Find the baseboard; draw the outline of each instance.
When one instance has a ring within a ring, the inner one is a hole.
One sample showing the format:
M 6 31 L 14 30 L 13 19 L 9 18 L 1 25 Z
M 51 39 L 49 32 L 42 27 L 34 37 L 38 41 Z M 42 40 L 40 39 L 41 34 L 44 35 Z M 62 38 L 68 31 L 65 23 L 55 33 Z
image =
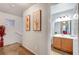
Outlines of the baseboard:
M 27 47 L 26 47 L 22 45 L 22 47 L 23 47 L 35 55 L 39 55 L 33 51 Z
M 21 44 L 17 42 L 14 43 L 9 44 L 2 46 L 4 47 L 9 46 L 15 44 Z
M 5 44 L 5 43 L 4 41 L 4 46 L 11 45 L 17 43 L 21 43 L 19 42 L 15 41 L 17 42 L 12 42 Z

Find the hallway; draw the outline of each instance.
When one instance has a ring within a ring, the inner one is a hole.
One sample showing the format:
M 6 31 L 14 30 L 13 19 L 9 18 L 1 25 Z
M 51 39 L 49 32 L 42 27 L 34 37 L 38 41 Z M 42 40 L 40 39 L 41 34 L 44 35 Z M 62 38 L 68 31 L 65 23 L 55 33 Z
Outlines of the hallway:
M 38 55 L 69 55 L 68 53 L 72 53 L 71 56 L 72 54 L 75 55 L 79 55 L 79 41 L 78 34 L 79 36 L 78 25 L 78 20 L 79 22 L 78 17 L 78 4 L 76 3 L 69 4 L 67 3 L 61 4 L 63 3 L 51 3 L 53 4 L 45 3 L 47 4 L 42 3 L 38 4 L 32 3 L 26 4 L 28 3 L 2 3 L 4 4 L 0 4 L 0 55 L 35 55 L 33 54 Z M 58 49 L 56 50 L 57 49 L 53 49 L 53 47 L 56 48 Z M 54 46 L 52 47 L 51 48 L 51 45 Z M 67 53 L 65 53 L 66 51 Z M 65 8 L 62 8 L 63 7 Z M 19 43 L 21 44 L 18 44 Z M 30 51 L 32 52 L 29 52 Z

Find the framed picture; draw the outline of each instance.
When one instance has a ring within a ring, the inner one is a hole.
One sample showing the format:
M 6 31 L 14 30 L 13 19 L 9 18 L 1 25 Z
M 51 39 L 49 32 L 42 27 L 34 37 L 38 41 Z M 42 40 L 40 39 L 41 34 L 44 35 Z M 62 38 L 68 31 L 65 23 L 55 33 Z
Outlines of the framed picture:
M 33 13 L 33 30 L 36 31 L 41 31 L 41 10 L 37 10 L 37 11 Z
M 26 31 L 30 31 L 30 16 L 26 16 Z

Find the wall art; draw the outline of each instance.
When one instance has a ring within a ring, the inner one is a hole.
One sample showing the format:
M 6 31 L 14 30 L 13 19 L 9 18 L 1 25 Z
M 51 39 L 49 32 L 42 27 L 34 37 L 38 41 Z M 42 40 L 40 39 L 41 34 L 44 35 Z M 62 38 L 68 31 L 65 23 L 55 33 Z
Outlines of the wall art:
M 37 10 L 37 11 L 33 13 L 33 30 L 36 31 L 41 31 L 41 10 Z
M 30 31 L 30 16 L 26 16 L 26 31 Z

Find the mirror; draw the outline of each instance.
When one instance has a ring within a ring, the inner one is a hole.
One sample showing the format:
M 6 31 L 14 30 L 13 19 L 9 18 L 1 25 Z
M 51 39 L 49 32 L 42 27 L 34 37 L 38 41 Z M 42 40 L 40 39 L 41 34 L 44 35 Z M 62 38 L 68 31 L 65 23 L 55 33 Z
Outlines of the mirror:
M 55 22 L 54 27 L 54 34 L 71 34 L 71 20 L 67 21 L 57 22 Z

